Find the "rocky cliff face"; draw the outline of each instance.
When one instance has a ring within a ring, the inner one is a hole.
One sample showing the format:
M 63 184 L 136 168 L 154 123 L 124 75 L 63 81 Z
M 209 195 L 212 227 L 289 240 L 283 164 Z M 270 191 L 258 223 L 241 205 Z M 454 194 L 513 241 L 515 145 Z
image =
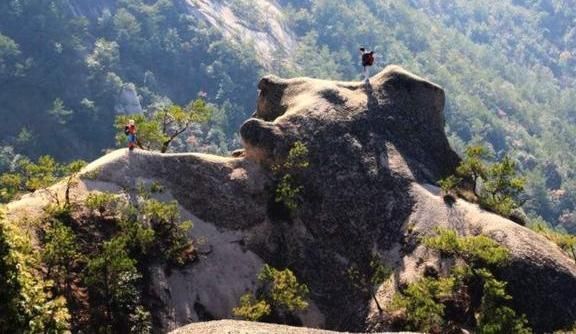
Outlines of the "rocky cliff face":
M 75 191 L 84 192 L 117 189 L 135 189 L 138 183 L 160 182 L 167 190 L 162 199 L 175 198 L 185 216 L 196 221 L 190 237 L 206 239 L 206 251 L 199 262 L 169 274 L 160 268 L 151 268 L 154 280 L 149 292 L 155 297 L 155 315 L 165 331 L 194 321 L 228 318 L 242 294 L 254 288 L 256 276 L 264 262 L 278 267 L 289 266 L 311 289 L 311 309 L 298 316 L 305 326 L 358 331 L 385 325 L 370 297 L 353 287 L 347 274 L 350 265 L 368 266 L 372 255 L 376 253 L 394 270 L 393 276 L 378 289 L 379 304 L 386 305 L 400 285 L 418 279 L 427 267 L 439 266 L 439 259 L 417 243 L 415 236 L 429 234 L 437 226 L 452 228 L 464 234 L 485 233 L 510 250 L 513 260 L 498 274 L 507 281 L 517 311 L 526 314 L 535 331 L 549 331 L 576 321 L 576 265 L 556 246 L 527 229 L 461 200 L 450 206 L 445 204 L 434 185 L 438 180 L 454 171 L 459 159 L 449 146 L 444 131 L 444 92 L 440 87 L 392 65 L 369 80 L 369 85 L 355 82 L 335 82 L 304 78 L 286 80 L 274 77 L 262 78 L 256 113 L 239 129 L 246 150 L 236 159 L 197 154 L 165 154 L 120 150 L 91 163 L 84 171 L 92 180 L 84 179 Z M 284 159 L 295 141 L 303 142 L 309 150 L 309 167 L 298 172 L 297 178 L 303 190 L 301 204 L 293 213 L 275 202 L 274 164 Z M 12 211 L 24 207 L 21 202 L 11 204 Z
M 257 55 L 257 59 L 264 68 L 271 68 L 277 55 L 287 55 L 296 48 L 296 39 L 293 33 L 283 21 L 284 15 L 280 6 L 274 0 L 240 1 L 218 0 L 178 0 L 173 3 L 180 8 L 182 12 L 200 19 L 208 26 L 220 32 L 228 40 L 233 43 L 241 43 L 253 47 Z M 81 0 L 68 0 L 70 10 L 77 16 L 85 16 L 95 20 L 101 17 L 105 11 L 113 11 L 116 7 L 118 0 L 95 0 L 91 1 Z

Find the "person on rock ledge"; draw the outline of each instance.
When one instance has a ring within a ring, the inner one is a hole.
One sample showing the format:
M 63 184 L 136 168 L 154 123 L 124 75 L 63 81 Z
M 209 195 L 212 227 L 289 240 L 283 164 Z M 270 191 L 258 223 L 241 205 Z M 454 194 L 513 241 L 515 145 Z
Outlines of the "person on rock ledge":
M 130 151 L 134 151 L 133 150 L 137 145 L 136 130 L 135 121 L 133 120 L 129 120 L 128 124 L 124 127 L 124 132 L 127 137 L 128 141 L 128 147 Z
M 375 58 L 374 57 L 374 51 L 370 51 L 362 47 L 361 49 L 360 47 L 361 57 L 361 61 L 363 68 L 364 83 L 368 83 L 369 81 L 369 69 L 374 63 Z

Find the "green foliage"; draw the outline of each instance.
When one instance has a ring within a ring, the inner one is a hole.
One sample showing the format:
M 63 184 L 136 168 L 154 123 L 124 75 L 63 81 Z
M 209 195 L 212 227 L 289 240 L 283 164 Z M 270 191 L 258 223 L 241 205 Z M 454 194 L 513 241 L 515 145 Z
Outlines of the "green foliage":
M 71 204 L 71 200 L 70 195 L 71 189 L 77 185 L 77 179 L 78 173 L 88 164 L 84 161 L 80 160 L 75 160 L 66 165 L 61 167 L 63 174 L 67 175 L 66 180 L 65 192 L 64 199 L 64 207 L 69 208 Z M 57 204 L 59 204 L 59 200 L 56 194 L 56 198 Z
M 7 202 L 15 198 L 19 193 L 47 188 L 55 183 L 62 178 L 67 176 L 64 203 L 70 205 L 69 191 L 75 184 L 75 179 L 80 170 L 87 164 L 79 159 L 66 164 L 57 163 L 53 157 L 45 155 L 40 157 L 35 163 L 27 159 L 22 159 L 18 161 L 18 165 L 17 172 L 8 172 L 0 175 L 0 202 Z M 56 194 L 50 192 L 49 194 L 55 200 L 56 204 L 60 205 L 60 200 Z
M 152 318 L 150 312 L 146 310 L 142 305 L 138 305 L 130 316 L 129 321 L 131 325 L 130 329 L 130 333 L 147 334 L 152 334 Z
M 283 203 L 289 210 L 293 211 L 297 209 L 300 203 L 300 195 L 304 189 L 303 186 L 298 186 L 292 175 L 288 174 L 282 177 L 276 188 L 275 195 L 275 201 L 279 203 Z
M 48 275 L 60 285 L 67 285 L 69 280 L 71 267 L 74 263 L 82 258 L 74 233 L 68 226 L 53 218 L 45 234 L 44 241 L 42 259 L 48 270 Z
M 195 247 L 186 234 L 192 225 L 190 221 L 181 221 L 179 208 L 176 202 L 165 203 L 152 199 L 142 183 L 136 201 L 128 202 L 117 195 L 108 193 L 93 193 L 86 197 L 85 204 L 91 213 L 86 217 L 90 220 L 84 224 L 94 223 L 98 225 L 114 223 L 116 227 L 103 242 L 103 246 L 97 250 L 89 250 L 87 268 L 83 281 L 90 293 L 94 317 L 89 326 L 95 326 L 104 331 L 146 333 L 152 331 L 151 315 L 142 304 L 142 278 L 149 263 L 183 265 L 195 260 Z
M 51 291 L 53 282 L 42 278 L 39 254 L 32 245 L 29 234 L 18 226 L 18 222 L 11 222 L 0 217 L 0 273 L 3 278 L 0 282 L 0 309 L 2 316 L 0 320 L 0 331 L 10 333 L 19 333 L 23 332 L 36 333 L 61 333 L 69 329 L 70 315 L 66 306 L 66 300 L 60 296 L 54 296 Z
M 508 259 L 508 251 L 485 236 L 459 236 L 453 231 L 445 229 L 437 229 L 437 235 L 425 237 L 423 241 L 423 245 L 464 262 L 452 268 L 450 276 L 444 277 L 425 277 L 410 284 L 398 294 L 394 295 L 391 309 L 403 311 L 406 329 L 429 332 L 441 332 L 449 330 L 452 321 L 461 321 L 468 318 L 464 315 L 472 311 L 475 317 L 474 323 L 464 324 L 474 328 L 477 333 L 531 333 L 524 315 L 518 316 L 510 306 L 511 296 L 506 293 L 506 282 L 496 279 L 490 268 L 501 265 Z M 459 312 L 453 309 L 449 319 L 445 309 L 448 304 L 459 307 Z M 482 292 L 480 297 L 477 293 L 479 286 Z
M 442 190 L 445 194 L 453 195 L 458 185 L 462 180 L 456 176 L 452 175 L 439 181 L 439 184 Z
M 151 226 L 154 232 L 157 248 L 164 259 L 178 265 L 183 265 L 189 261 L 194 252 L 194 247 L 187 234 L 193 225 L 191 221 L 180 221 L 180 217 L 179 208 L 177 202 L 165 203 L 155 200 L 148 200 L 143 203 L 141 214 L 143 218 L 142 223 L 145 226 Z
M 477 332 L 489 334 L 506 333 L 528 334 L 533 332 L 529 329 L 525 316 L 518 317 L 515 311 L 506 305 L 512 298 L 507 294 L 505 288 L 507 283 L 497 280 L 491 272 L 485 269 L 477 269 L 474 273 L 483 279 L 483 295 L 479 312 L 478 313 L 478 323 Z
M 107 315 L 107 323 L 101 324 L 105 331 L 110 331 L 116 328 L 124 328 L 126 319 L 130 319 L 131 315 L 142 310 L 137 309 L 140 304 L 140 293 L 137 288 L 142 277 L 136 267 L 136 261 L 130 257 L 127 251 L 127 240 L 122 236 L 117 236 L 103 243 L 102 250 L 88 261 L 85 281 L 91 292 L 94 296 L 104 302 L 102 313 Z
M 154 229 L 145 225 L 140 220 L 134 220 L 126 217 L 118 222 L 122 236 L 126 239 L 126 248 L 131 251 L 132 254 L 136 254 L 139 258 L 148 255 L 152 252 L 152 248 L 160 241 L 163 245 L 165 242 L 156 238 L 157 236 Z M 169 256 L 175 257 L 174 262 L 182 261 L 178 253 L 175 254 L 169 253 L 165 257 L 170 260 L 173 259 Z M 161 249 L 161 245 L 156 247 Z
M 494 164 L 489 168 L 487 177 L 483 186 L 483 192 L 480 198 L 480 203 L 485 206 L 504 216 L 509 217 L 513 210 L 519 206 L 517 199 L 524 189 L 525 180 L 516 175 L 517 171 L 516 164 L 507 155 L 499 162 Z
M 149 114 L 129 115 L 120 115 L 116 116 L 115 126 L 119 132 L 116 137 L 117 144 L 123 146 L 126 141 L 123 130 L 129 119 L 133 119 L 137 126 L 138 131 L 137 136 L 139 140 L 145 148 L 159 150 L 163 153 L 167 152 L 172 142 L 179 136 L 186 132 L 193 123 L 205 123 L 209 121 L 214 111 L 214 107 L 207 104 L 201 97 L 187 104 L 189 105 L 185 108 L 173 104 L 160 106 L 154 110 Z
M 281 165 L 280 169 L 289 171 L 296 170 L 300 170 L 305 169 L 309 167 L 309 153 L 308 149 L 304 143 L 300 141 L 296 141 L 293 145 L 289 152 L 287 157 L 283 164 Z
M 8 202 L 12 199 L 17 195 L 21 188 L 22 183 L 22 179 L 20 175 L 16 173 L 5 173 L 0 176 L 0 203 L 4 203 Z
M 43 188 L 45 188 L 55 183 L 57 179 L 58 165 L 54 158 L 49 156 L 42 156 L 37 160 L 37 164 L 27 160 L 21 160 L 20 167 L 24 176 L 24 186 L 27 191 L 34 191 Z
M 271 308 L 269 304 L 264 300 L 256 300 L 252 293 L 247 293 L 240 298 L 239 306 L 235 307 L 233 311 L 234 316 L 250 321 L 257 321 L 271 314 Z
M 298 208 L 301 201 L 301 194 L 304 189 L 304 187 L 300 185 L 297 179 L 297 174 L 303 170 L 309 167 L 308 150 L 305 144 L 297 140 L 293 145 L 289 151 L 286 159 L 281 162 L 274 165 L 273 170 L 276 176 L 280 178 L 275 191 L 275 201 L 278 203 L 283 203 L 292 213 Z
M 407 288 L 403 290 L 401 294 L 396 294 L 392 302 L 392 309 L 404 310 L 405 318 L 407 323 L 406 330 L 411 330 L 429 332 L 440 332 L 445 324 L 444 315 L 444 311 L 445 307 L 442 301 L 450 297 L 455 284 L 453 278 L 444 278 L 440 279 L 428 278 L 423 278 L 413 283 L 409 284 Z
M 258 282 L 261 287 L 257 291 L 255 296 L 251 294 L 246 294 L 241 297 L 239 306 L 233 309 L 234 315 L 251 321 L 257 321 L 269 315 L 274 314 L 281 318 L 296 311 L 306 310 L 309 304 L 306 300 L 309 292 L 308 287 L 304 284 L 299 283 L 292 271 L 288 269 L 278 270 L 266 264 L 262 269 L 258 276 Z
M 478 263 L 490 265 L 502 265 L 509 257 L 509 252 L 504 248 L 491 239 L 483 235 L 475 236 L 459 236 L 454 230 L 438 228 L 435 236 L 428 236 L 423 238 L 422 242 L 426 247 L 440 251 L 443 255 L 460 257 L 470 263 Z
M 439 182 L 441 187 L 446 194 L 453 194 L 461 182 L 466 179 L 472 180 L 475 194 L 478 198 L 481 206 L 506 217 L 510 217 L 513 211 L 519 207 L 518 199 L 524 190 L 525 178 L 517 176 L 517 168 L 516 164 L 509 156 L 505 156 L 499 161 L 490 165 L 486 164 L 483 159 L 489 157 L 487 149 L 480 145 L 473 145 L 466 149 L 465 156 L 458 167 L 455 175 L 450 176 L 444 179 Z
M 548 227 L 543 224 L 536 224 L 529 227 L 538 233 L 542 235 L 560 247 L 564 251 L 571 256 L 576 262 L 576 236 L 560 231 L 552 229 Z
M 306 285 L 299 283 L 296 277 L 290 269 L 278 270 L 265 264 L 258 276 L 258 280 L 263 284 L 267 286 L 267 290 L 266 294 L 269 299 L 272 306 L 290 312 L 307 309 L 308 305 L 306 299 L 309 291 Z
M 73 111 L 69 110 L 66 109 L 63 102 L 60 98 L 57 98 L 53 103 L 52 107 L 48 112 L 48 114 L 55 118 L 59 124 L 64 125 L 66 124 L 67 120 L 73 113 Z
M 116 213 L 116 209 L 118 206 L 118 199 L 116 195 L 109 193 L 104 192 L 102 193 L 90 193 L 86 198 L 84 202 L 85 207 L 92 213 L 97 212 L 102 217 L 107 213 Z
M 479 145 L 472 145 L 466 148 L 464 158 L 460 164 L 457 169 L 457 173 L 459 176 L 472 178 L 474 185 L 478 186 L 478 182 L 487 178 L 487 167 L 484 162 L 489 156 L 488 151 L 485 146 Z M 476 189 L 474 189 L 477 196 Z
M 19 281 L 18 270 L 18 263 L 12 251 L 10 243 L 8 241 L 9 236 L 7 236 L 8 230 L 7 223 L 2 216 L 2 212 L 0 212 L 0 277 L 3 277 L 0 280 L 0 314 L 3 314 L 0 318 L 0 331 L 8 333 L 22 330 L 26 325 L 22 304 L 20 301 L 22 298 L 20 294 L 21 289 L 21 285 Z

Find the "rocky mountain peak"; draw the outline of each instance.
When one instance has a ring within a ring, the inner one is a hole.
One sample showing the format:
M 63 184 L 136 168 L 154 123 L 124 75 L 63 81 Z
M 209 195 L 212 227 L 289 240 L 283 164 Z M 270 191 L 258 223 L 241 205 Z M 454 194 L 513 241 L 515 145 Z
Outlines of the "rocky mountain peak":
M 272 76 L 262 78 L 255 114 L 239 129 L 245 148 L 244 154 L 233 158 L 193 153 L 163 154 L 138 150 L 118 150 L 97 160 L 85 168 L 72 196 L 79 199 L 94 191 L 135 193 L 142 184 L 160 184 L 164 192 L 155 195 L 161 200 L 176 199 L 183 216 L 195 222 L 189 238 L 204 240 L 202 259 L 183 268 L 149 268 L 150 281 L 145 289 L 154 303 L 153 316 L 162 332 L 193 322 L 212 319 L 229 319 L 241 296 L 255 289 L 257 276 L 264 263 L 280 268 L 289 267 L 310 290 L 310 309 L 297 315 L 293 322 L 310 327 L 355 331 L 387 329 L 388 319 L 379 312 L 373 299 L 350 282 L 349 268 L 366 268 L 376 254 L 393 273 L 377 290 L 374 299 L 385 308 L 402 287 L 423 277 L 426 271 L 441 272 L 445 260 L 419 243 L 421 237 L 432 234 L 440 226 L 465 235 L 485 235 L 507 249 L 511 259 L 497 274 L 507 285 L 515 311 L 525 315 L 535 332 L 547 332 L 571 325 L 576 318 L 576 264 L 554 244 L 530 230 L 460 199 L 449 205 L 445 203 L 436 185 L 439 179 L 453 172 L 460 160 L 450 147 L 444 132 L 444 93 L 441 88 L 396 66 L 389 66 L 367 83 L 326 81 L 308 78 L 282 79 Z M 287 173 L 274 168 L 285 160 L 290 148 L 300 141 L 308 150 L 306 167 L 290 172 L 299 190 L 295 207 L 289 210 L 277 197 L 278 181 Z M 38 193 L 9 205 L 8 210 L 22 214 L 44 207 L 49 198 Z M 52 191 L 65 191 L 60 183 Z
M 275 152 L 285 150 L 289 142 L 296 140 L 309 141 L 311 146 L 319 145 L 318 150 L 330 150 L 334 139 L 346 138 L 360 150 L 365 146 L 371 153 L 380 152 L 373 159 L 386 165 L 387 160 L 382 154 L 389 148 L 406 152 L 403 156 L 408 157 L 412 173 L 420 179 L 433 182 L 453 171 L 459 159 L 449 146 L 444 130 L 445 122 L 443 112 L 445 100 L 444 91 L 438 86 L 404 70 L 398 66 L 390 66 L 370 79 L 369 85 L 359 82 L 337 82 L 306 78 L 284 79 L 273 76 L 263 77 L 258 86 L 260 91 L 255 114 L 243 126 L 240 131 L 249 156 L 273 156 Z M 345 151 L 331 153 L 345 155 Z

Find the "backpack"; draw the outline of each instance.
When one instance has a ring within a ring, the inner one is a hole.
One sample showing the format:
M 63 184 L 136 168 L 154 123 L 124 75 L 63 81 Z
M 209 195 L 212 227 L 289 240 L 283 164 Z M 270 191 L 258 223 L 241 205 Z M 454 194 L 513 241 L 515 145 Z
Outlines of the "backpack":
M 372 50 L 371 52 L 364 55 L 366 59 L 365 58 L 365 62 L 363 61 L 365 64 L 365 66 L 372 66 L 374 63 L 375 58 L 374 57 L 374 53 Z
M 130 131 L 129 126 L 125 126 L 124 131 L 125 135 L 129 135 L 130 133 Z

